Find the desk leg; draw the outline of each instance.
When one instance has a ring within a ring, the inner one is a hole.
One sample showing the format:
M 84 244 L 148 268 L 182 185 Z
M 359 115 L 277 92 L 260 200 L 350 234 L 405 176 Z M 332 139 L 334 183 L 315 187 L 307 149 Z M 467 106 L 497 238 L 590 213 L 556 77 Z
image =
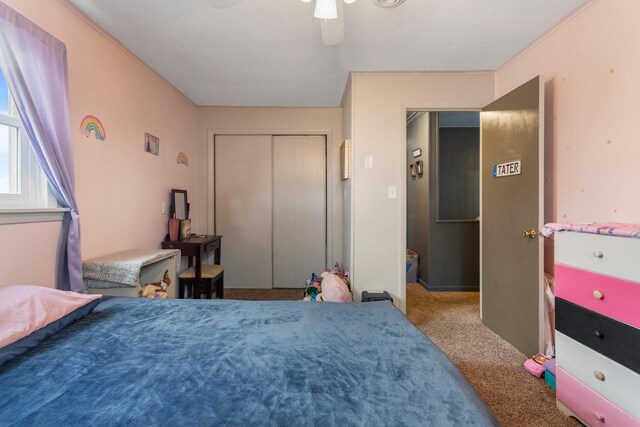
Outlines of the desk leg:
M 184 287 L 183 282 L 182 284 L 178 278 L 178 298 L 180 299 L 184 299 Z
M 218 248 L 214 250 L 214 264 L 220 265 L 221 263 L 221 252 L 220 248 Z
M 224 275 L 218 280 L 216 292 L 216 297 L 219 299 L 224 299 Z
M 201 295 L 201 287 L 202 257 L 202 246 L 195 258 L 195 274 L 193 292 L 192 298 L 196 299 L 200 299 Z

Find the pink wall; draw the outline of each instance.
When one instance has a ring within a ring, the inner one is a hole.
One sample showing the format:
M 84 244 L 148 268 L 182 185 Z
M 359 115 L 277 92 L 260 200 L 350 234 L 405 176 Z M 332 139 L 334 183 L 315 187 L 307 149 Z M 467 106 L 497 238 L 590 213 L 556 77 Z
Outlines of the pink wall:
M 69 64 L 69 84 L 76 179 L 76 195 L 81 216 L 82 250 L 84 259 L 128 248 L 157 248 L 166 231 L 167 214 L 161 214 L 161 201 L 168 204 L 170 188 L 187 189 L 191 195 L 196 193 L 196 147 L 197 111 L 193 104 L 143 63 L 90 23 L 63 0 L 5 0 L 6 3 L 66 44 Z M 42 235 L 39 225 L 0 225 L 0 259 L 9 259 L 17 271 L 32 269 L 34 251 L 12 253 L 11 248 L 16 241 L 17 229 L 22 239 L 30 240 L 47 249 L 37 255 L 48 263 L 54 258 L 58 236 Z M 87 114 L 97 115 L 105 126 L 107 138 L 104 142 L 79 134 L 80 121 Z M 143 151 L 144 133 L 148 132 L 160 138 L 160 156 L 155 156 Z M 191 166 L 176 165 L 176 155 L 182 151 L 190 157 Z
M 582 222 L 591 221 L 640 222 L 640 200 L 635 196 L 640 176 L 637 160 L 640 156 L 640 122 L 634 116 L 640 91 L 640 57 L 637 53 L 640 30 L 637 19 L 640 14 L 640 3 L 636 0 L 598 0 L 592 2 L 496 72 L 496 96 L 500 96 L 537 75 L 542 75 L 545 82 L 545 152 L 545 222 L 559 221 Z M 553 267 L 552 243 L 546 242 L 545 259 L 546 270 L 551 271 Z
M 537 75 L 543 75 L 546 86 L 546 178 L 548 182 L 546 192 L 546 221 L 570 221 L 574 222 L 595 221 L 640 222 L 640 200 L 636 196 L 640 173 L 638 162 L 640 155 L 640 121 L 635 117 L 640 89 L 640 58 L 638 54 L 640 3 L 636 0 L 600 0 L 590 3 L 575 15 L 496 72 L 496 95 L 500 96 Z
M 28 224 L 0 225 L 0 286 L 12 284 L 36 284 L 55 288 L 56 258 L 55 252 L 60 232 L 60 221 L 57 222 L 45 222 Z

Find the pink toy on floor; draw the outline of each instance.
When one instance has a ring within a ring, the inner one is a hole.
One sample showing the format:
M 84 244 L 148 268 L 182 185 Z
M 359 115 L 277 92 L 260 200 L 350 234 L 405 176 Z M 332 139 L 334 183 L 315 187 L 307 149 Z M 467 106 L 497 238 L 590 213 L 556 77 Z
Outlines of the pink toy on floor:
M 332 302 L 351 302 L 353 301 L 351 293 L 347 285 L 341 278 L 334 274 L 325 272 L 321 274 L 322 279 L 321 286 L 322 292 L 315 298 L 319 301 Z

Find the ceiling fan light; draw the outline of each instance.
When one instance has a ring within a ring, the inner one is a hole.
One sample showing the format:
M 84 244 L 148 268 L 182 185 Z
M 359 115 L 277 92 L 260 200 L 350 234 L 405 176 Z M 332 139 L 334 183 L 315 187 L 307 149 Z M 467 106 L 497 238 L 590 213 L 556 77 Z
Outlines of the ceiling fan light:
M 316 0 L 316 3 L 314 15 L 316 18 L 323 19 L 337 19 L 337 9 L 336 0 Z

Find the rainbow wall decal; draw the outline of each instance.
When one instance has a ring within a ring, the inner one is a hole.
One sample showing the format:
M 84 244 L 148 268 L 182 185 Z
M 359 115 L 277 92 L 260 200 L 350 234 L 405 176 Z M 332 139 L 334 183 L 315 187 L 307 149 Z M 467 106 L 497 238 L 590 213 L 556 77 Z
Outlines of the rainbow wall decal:
M 93 131 L 96 139 L 104 141 L 106 138 L 106 133 L 103 125 L 101 121 L 96 117 L 92 115 L 86 115 L 81 122 L 80 129 L 80 133 L 84 135 L 88 138 Z
M 178 153 L 176 161 L 177 161 L 177 164 L 182 164 L 186 166 L 189 166 L 189 163 L 187 155 L 183 152 L 179 152 L 181 153 Z

